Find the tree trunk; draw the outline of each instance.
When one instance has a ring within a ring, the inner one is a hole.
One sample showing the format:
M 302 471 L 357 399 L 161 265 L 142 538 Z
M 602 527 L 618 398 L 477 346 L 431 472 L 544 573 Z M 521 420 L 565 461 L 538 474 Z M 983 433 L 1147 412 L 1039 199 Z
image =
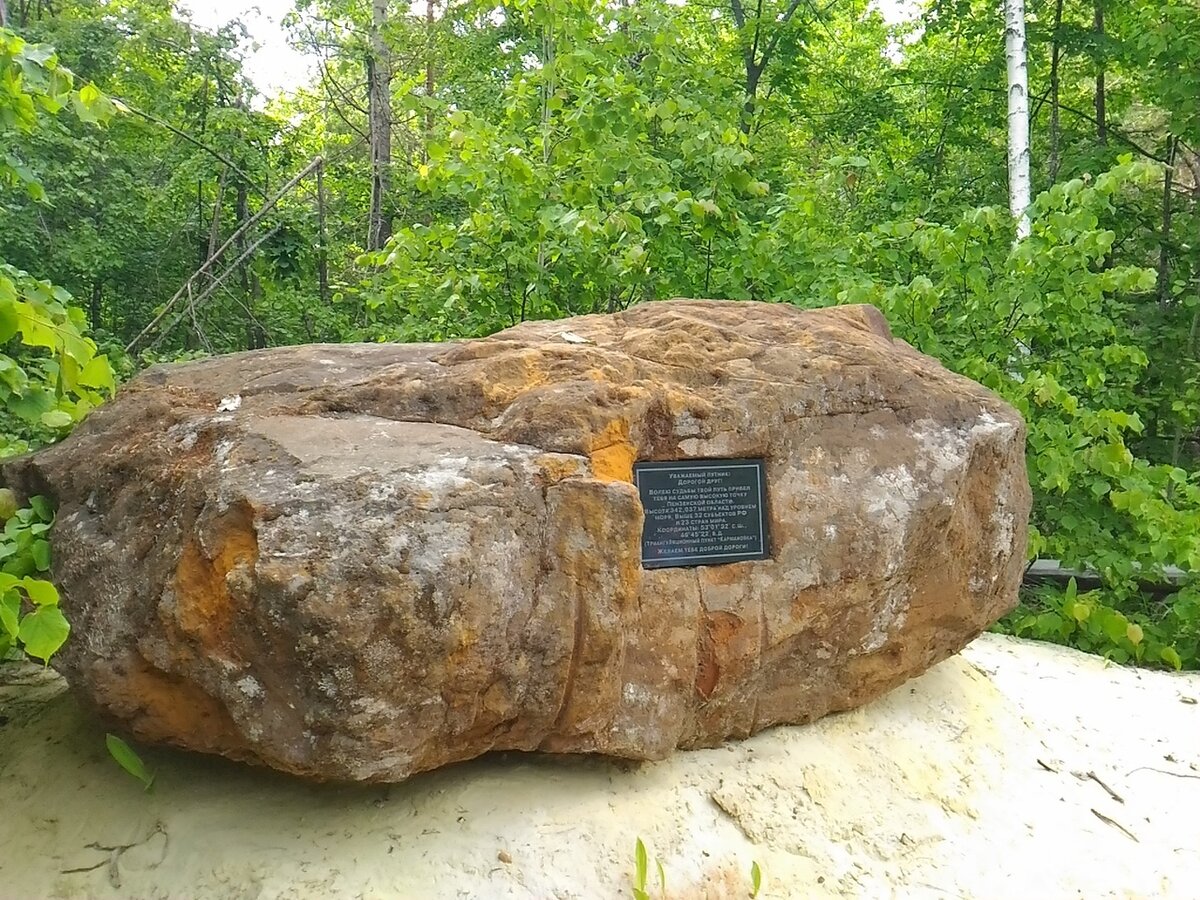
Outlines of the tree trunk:
M 753 129 L 755 116 L 758 111 L 758 92 L 764 71 L 779 47 L 783 34 L 783 29 L 790 24 L 801 6 L 801 0 L 790 0 L 785 9 L 774 16 L 771 30 L 775 33 L 768 35 L 763 33 L 764 0 L 756 0 L 750 39 L 743 52 L 743 58 L 745 70 L 744 97 L 740 129 L 748 136 Z M 742 0 L 729 0 L 731 14 L 735 25 L 744 40 L 752 23 Z M 835 0 L 831 0 L 822 10 L 809 2 L 808 7 L 814 14 L 814 22 L 819 21 L 822 15 L 834 5 Z
M 226 177 L 229 170 L 226 166 L 219 177 L 214 201 L 207 252 L 202 259 L 206 260 L 214 254 L 220 242 L 221 220 L 221 214 L 225 189 Z
M 756 64 L 748 53 L 746 60 L 745 95 L 741 125 L 743 133 L 749 135 L 752 129 L 756 112 L 758 89 L 764 69 L 762 65 Z
M 1185 366 L 1197 362 L 1197 352 L 1200 348 L 1200 306 L 1197 306 L 1193 313 L 1189 337 L 1185 352 Z M 1171 465 L 1176 468 L 1180 465 L 1184 440 L 1183 424 L 1178 424 L 1172 443 L 1171 458 Z M 1167 496 L 1168 502 L 1174 493 L 1175 483 L 1171 482 L 1168 487 Z M 1200 282 L 1197 282 L 1197 288 L 1200 288 Z
M 367 244 L 367 250 L 379 250 L 385 245 L 391 233 L 391 221 L 385 209 L 390 188 L 391 136 L 390 83 L 391 77 L 389 53 L 383 34 L 387 18 L 387 0 L 372 0 L 372 23 L 370 35 L 370 50 L 367 61 L 369 135 L 372 179 Z
M 1098 141 L 1102 144 L 1107 144 L 1108 136 L 1107 132 L 1106 105 L 1105 65 L 1103 59 L 1103 49 L 1100 48 L 1101 58 L 1097 65 L 1097 73 L 1095 79 L 1095 89 L 1094 102 Z M 1097 38 L 1103 38 L 1105 32 L 1103 0 L 1095 0 L 1094 9 L 1094 32 Z
M 102 327 L 102 282 L 98 279 L 93 281 L 90 300 L 89 317 L 89 322 L 90 326 L 93 331 Z M 4 1 L 0 0 L 0 4 Z
M 1049 162 L 1049 182 L 1051 186 L 1057 182 L 1061 164 L 1060 155 L 1061 132 L 1060 121 L 1060 58 L 1061 54 L 1060 39 L 1064 0 L 1057 0 L 1055 10 L 1052 41 L 1050 80 L 1051 84 L 1051 128 Z
M 245 350 L 255 349 L 254 342 L 253 301 L 247 259 L 241 258 L 238 264 L 239 283 L 245 308 Z M 239 180 L 237 195 L 237 226 L 239 230 L 249 219 L 247 185 Z M 245 257 L 246 243 L 245 232 L 241 233 L 235 245 L 240 257 Z
M 1008 158 L 1010 210 L 1017 223 L 1017 239 L 1021 240 L 1029 236 L 1031 229 L 1029 215 L 1031 199 L 1028 85 L 1028 73 L 1025 32 L 1024 0 L 1005 0 L 1006 32 L 1006 56 L 1008 83 Z
M 208 257 L 208 245 L 202 224 L 205 219 L 203 193 L 203 181 L 197 178 L 196 187 L 197 231 L 198 237 L 196 250 L 198 262 L 197 267 L 202 266 Z
M 1160 254 L 1158 264 L 1158 301 L 1164 305 L 1170 300 L 1170 284 L 1171 266 L 1169 245 L 1172 225 L 1174 168 L 1178 151 L 1179 139 L 1175 136 L 1169 136 L 1167 166 L 1164 175 L 1163 193 L 1162 224 L 1160 236 Z
M 434 0 L 426 0 L 426 49 L 425 72 L 425 95 L 428 100 L 432 98 L 435 86 L 433 50 Z M 424 126 L 425 130 L 424 153 L 425 161 L 428 162 L 428 148 L 432 140 L 434 120 L 434 111 L 430 105 L 426 110 Z
M 9 19 L 7 7 L 5 0 L 0 0 L 0 27 L 7 27 Z
M 322 305 L 330 305 L 330 292 L 328 276 L 328 264 L 326 218 L 326 199 L 323 172 L 324 165 L 323 160 L 316 169 L 317 202 L 318 248 L 317 258 L 319 297 Z

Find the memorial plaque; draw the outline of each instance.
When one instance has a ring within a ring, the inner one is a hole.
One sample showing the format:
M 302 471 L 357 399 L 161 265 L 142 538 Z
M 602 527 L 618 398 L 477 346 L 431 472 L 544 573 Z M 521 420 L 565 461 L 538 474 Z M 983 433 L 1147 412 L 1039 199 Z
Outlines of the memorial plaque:
M 770 553 L 767 520 L 765 465 L 763 459 L 716 459 L 639 463 L 634 466 L 634 481 L 639 491 L 645 515 L 642 543 L 642 563 L 644 568 L 681 567 L 718 564 L 768 558 Z

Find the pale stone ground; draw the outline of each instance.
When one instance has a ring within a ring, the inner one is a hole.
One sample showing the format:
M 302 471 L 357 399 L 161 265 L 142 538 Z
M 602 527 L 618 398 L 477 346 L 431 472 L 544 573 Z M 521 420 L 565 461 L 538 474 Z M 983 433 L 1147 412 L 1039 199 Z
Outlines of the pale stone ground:
M 679 754 L 668 762 L 638 766 L 585 759 L 549 759 L 508 753 L 386 787 L 314 787 L 261 771 L 183 753 L 150 750 L 144 755 L 159 775 L 150 795 L 107 758 L 100 728 L 82 715 L 56 679 L 9 666 L 0 673 L 37 685 L 0 688 L 0 885 L 0 897 L 245 898 L 628 898 L 637 836 L 663 860 L 671 899 L 745 897 L 754 859 L 764 871 L 763 897 L 1008 898 L 1200 897 L 1200 676 L 1125 670 L 1073 651 L 986 635 L 966 651 L 866 708 L 798 728 L 781 728 L 723 749 Z

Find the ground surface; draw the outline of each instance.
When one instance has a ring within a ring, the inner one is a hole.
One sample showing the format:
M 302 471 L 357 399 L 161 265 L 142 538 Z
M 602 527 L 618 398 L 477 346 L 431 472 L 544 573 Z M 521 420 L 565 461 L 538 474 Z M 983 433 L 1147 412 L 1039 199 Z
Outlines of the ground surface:
M 780 728 L 723 749 L 679 754 L 668 762 L 638 766 L 508 754 L 464 764 L 388 788 L 313 786 L 217 760 L 156 749 L 143 754 L 158 776 L 149 795 L 106 756 L 102 729 L 81 712 L 56 678 L 22 667 L 0 667 L 0 763 L 0 895 L 16 897 L 229 898 L 628 898 L 637 836 L 663 861 L 670 898 L 746 897 L 752 861 L 763 870 L 763 897 L 1008 898 L 1196 897 L 1200 880 L 1200 834 L 1194 824 L 1200 794 L 1200 676 L 1133 671 L 1064 649 L 986 635 L 963 653 L 863 709 L 797 728 Z

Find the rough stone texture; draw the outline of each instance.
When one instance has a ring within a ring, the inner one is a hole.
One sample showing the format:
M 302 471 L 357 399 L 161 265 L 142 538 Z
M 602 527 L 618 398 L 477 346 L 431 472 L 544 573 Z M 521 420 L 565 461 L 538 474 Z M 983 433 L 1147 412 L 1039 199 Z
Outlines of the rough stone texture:
M 644 760 L 860 705 L 958 650 L 1015 602 L 1030 502 L 1021 418 L 995 396 L 892 338 L 881 315 L 869 306 L 803 312 L 787 305 L 675 301 L 641 305 L 621 314 L 525 324 L 487 339 L 448 345 L 319 345 L 254 352 L 147 371 L 61 444 L 4 468 L 7 482 L 57 498 L 55 572 L 75 634 L 55 663 L 79 692 L 141 739 L 214 752 L 314 778 L 390 781 L 495 749 L 591 752 Z M 636 460 L 766 457 L 773 559 L 719 566 L 645 571 L 640 566 L 641 509 L 630 471 Z

